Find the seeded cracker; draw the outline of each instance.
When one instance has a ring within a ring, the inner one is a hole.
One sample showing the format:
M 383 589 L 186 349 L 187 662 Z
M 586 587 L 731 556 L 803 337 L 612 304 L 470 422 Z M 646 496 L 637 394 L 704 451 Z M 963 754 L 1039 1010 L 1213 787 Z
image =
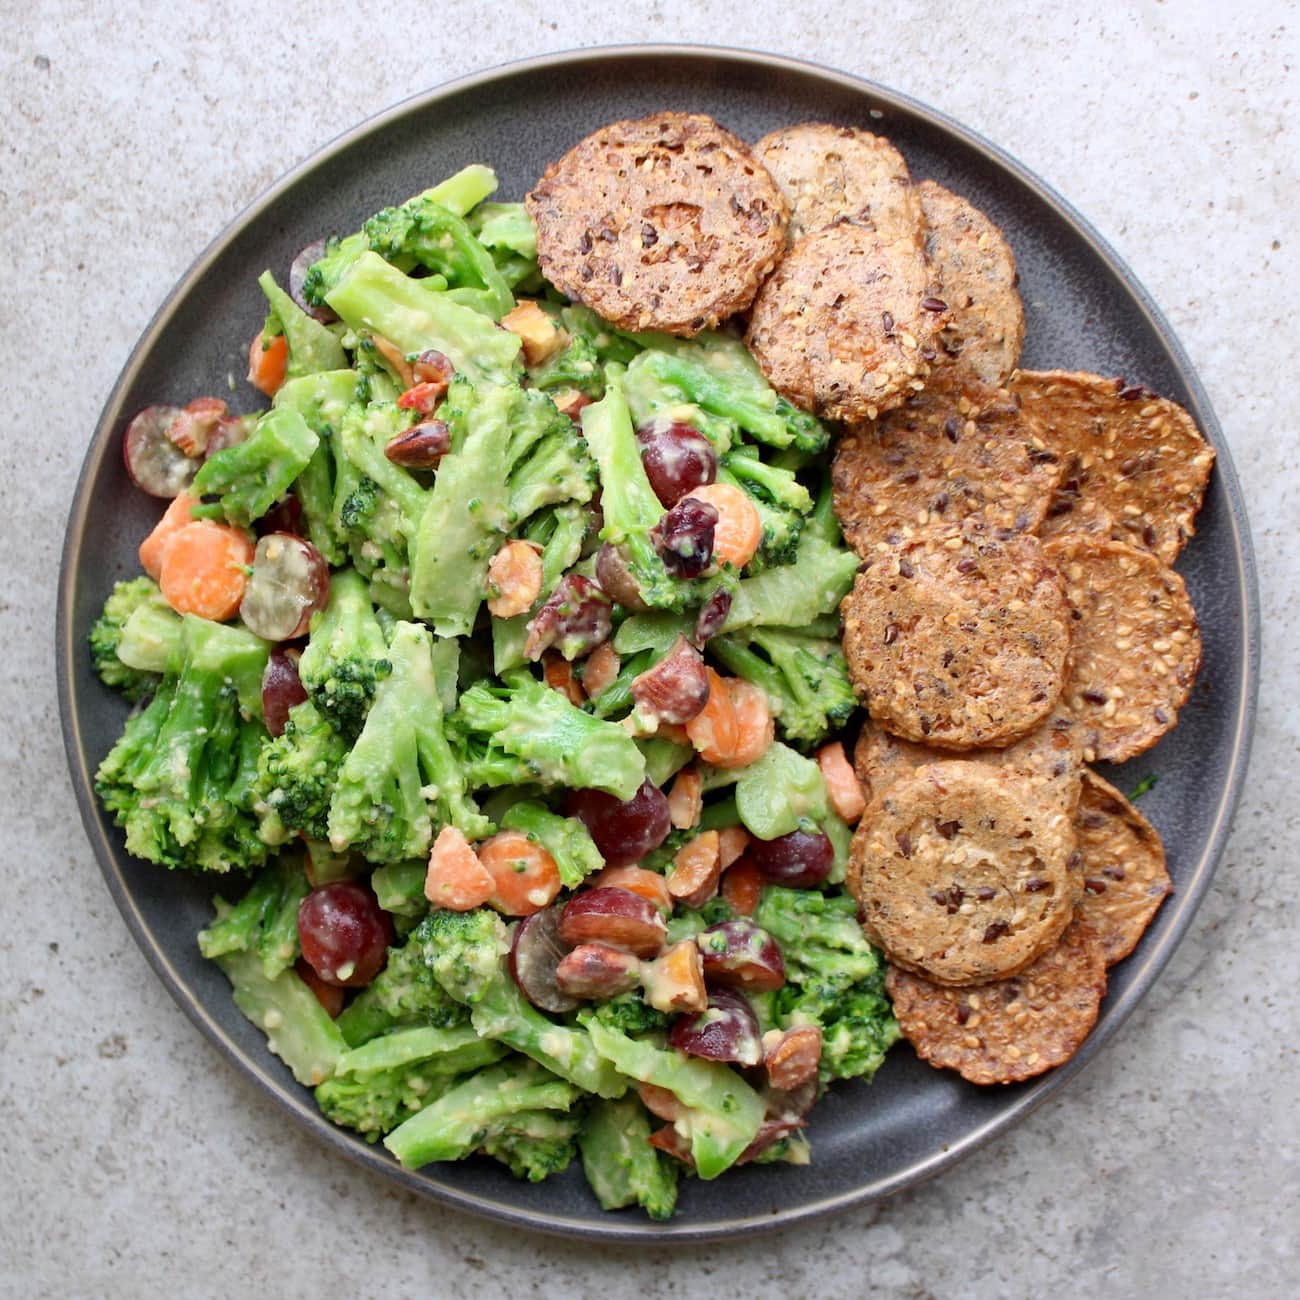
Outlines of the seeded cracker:
M 1103 947 L 1094 930 L 1076 920 L 1054 947 L 1016 977 L 972 989 L 945 988 L 908 972 L 891 967 L 885 983 L 903 1034 L 931 1066 L 957 1070 L 965 1079 L 978 1084 L 1012 1083 L 1031 1078 L 1065 1062 L 1072 1056 L 1094 1026 L 1107 985 Z
M 771 383 L 795 405 L 830 419 L 853 421 L 876 418 L 922 388 L 937 354 L 938 334 L 948 318 L 922 250 L 907 240 L 887 243 L 868 226 L 846 219 L 797 241 L 764 284 L 755 298 L 746 343 Z
M 1121 762 L 1148 749 L 1173 726 L 1191 691 L 1201 663 L 1202 647 L 1197 620 L 1182 578 L 1151 554 L 1118 542 L 1068 535 L 1050 539 L 1043 548 L 1064 579 L 1072 620 L 1072 642 L 1061 706 L 1076 722 L 1085 761 Z
M 1074 835 L 1071 816 L 1025 798 L 1025 783 L 1013 774 L 967 760 L 930 763 L 895 781 L 867 809 L 851 844 L 846 883 L 858 901 L 864 929 L 895 965 L 920 972 L 942 984 L 964 985 L 998 979 L 1024 968 L 1055 943 L 1073 915 L 1079 884 L 1071 869 Z
M 758 142 L 753 151 L 776 181 L 791 210 L 789 241 L 830 225 L 840 217 L 852 217 L 871 228 L 886 244 L 903 239 L 917 245 L 923 228 L 922 206 L 904 159 L 888 140 L 861 130 L 822 123 L 805 123 L 772 132 Z
M 639 120 L 613 123 L 586 137 L 549 168 L 526 199 L 526 207 L 537 226 L 539 267 L 556 286 L 620 328 L 693 335 L 748 307 L 761 280 L 768 274 L 785 248 L 786 206 L 772 178 L 739 139 L 705 115 L 662 112 Z
M 1130 954 L 1173 887 L 1167 871 L 1164 849 L 1157 831 L 1118 790 L 1091 771 L 1084 772 L 1079 810 L 1076 816 L 1076 837 L 1082 865 L 1084 890 L 1076 915 L 1098 933 L 1108 967 Z
M 1014 537 L 1002 542 L 969 529 L 964 533 L 933 534 L 868 559 L 841 605 L 844 650 L 854 686 L 875 723 L 906 739 L 956 751 L 1005 745 L 1034 729 L 1051 711 L 1061 693 L 1070 638 L 1068 610 L 1057 573 L 1034 537 Z
M 951 322 L 941 336 L 942 353 L 951 359 L 946 365 L 993 385 L 1004 385 L 1019 360 L 1025 329 L 1023 306 L 1016 287 L 1018 278 L 1014 256 L 1000 229 L 968 201 L 930 180 L 917 186 L 927 228 L 925 248 L 940 280 L 940 296 L 951 310 Z
M 1011 390 L 1040 421 L 1049 446 L 1063 459 L 1062 479 L 1041 534 L 1088 533 L 1107 536 L 1150 551 L 1170 565 L 1193 532 L 1215 456 L 1186 410 L 1166 399 L 1156 397 L 1140 387 L 1086 373 L 1017 371 L 1010 381 Z
M 895 545 L 918 535 L 924 529 L 978 519 L 1000 533 L 1035 532 L 1045 516 L 1060 475 L 1057 455 L 1047 447 L 1035 420 L 1023 412 L 1009 393 L 954 371 L 938 371 L 927 388 L 875 422 L 853 425 L 838 441 L 833 467 L 834 507 L 849 545 L 863 557 L 883 545 Z

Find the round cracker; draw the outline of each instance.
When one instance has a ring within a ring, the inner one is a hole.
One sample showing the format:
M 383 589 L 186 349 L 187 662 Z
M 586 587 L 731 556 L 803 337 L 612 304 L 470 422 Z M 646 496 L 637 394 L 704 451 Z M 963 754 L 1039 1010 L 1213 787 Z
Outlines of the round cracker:
M 992 385 L 1003 385 L 1018 364 L 1025 331 L 1024 309 L 1017 288 L 1018 277 L 1014 254 L 999 228 L 967 200 L 930 180 L 916 186 L 927 226 L 925 248 L 940 280 L 940 296 L 949 306 L 952 320 L 942 334 L 941 347 L 952 368 Z
M 1174 402 L 1155 396 L 1139 386 L 1087 373 L 1017 371 L 1009 388 L 1038 419 L 1049 445 L 1063 460 L 1062 480 L 1041 534 L 1092 533 L 1122 541 L 1154 553 L 1170 565 L 1194 531 L 1215 456 L 1188 413 Z
M 1015 772 L 1033 786 L 1033 797 L 1074 817 L 1081 797 L 1082 755 L 1073 735 L 1074 723 L 1058 710 L 1025 737 L 1004 748 L 966 751 L 962 758 Z M 867 718 L 861 727 L 853 753 L 854 769 L 869 802 L 881 795 L 893 781 L 921 766 L 949 758 L 943 751 L 895 737 Z
M 867 559 L 841 606 L 844 650 L 854 686 L 875 722 L 905 739 L 952 751 L 1003 746 L 1033 730 L 1051 711 L 1061 693 L 1070 638 L 1068 610 L 1058 577 L 1035 537 L 1015 537 L 999 541 L 970 528 L 964 532 L 934 533 Z
M 586 137 L 548 168 L 525 202 L 537 228 L 539 267 L 553 284 L 618 327 L 693 335 L 748 307 L 762 279 L 769 273 L 784 248 L 788 213 L 774 181 L 738 138 L 705 115 L 662 112 L 640 119 L 613 123 Z
M 1043 548 L 1063 577 L 1072 620 L 1072 641 L 1061 708 L 1075 719 L 1085 760 L 1121 762 L 1153 746 L 1176 722 L 1178 713 L 1188 698 L 1201 664 L 1202 646 L 1197 619 L 1182 578 L 1152 554 L 1119 542 L 1066 534 L 1049 540 Z
M 1164 849 L 1158 832 L 1118 790 L 1089 769 L 1083 773 L 1081 798 L 1075 822 L 1077 849 L 1080 855 L 1084 889 L 1076 915 L 1098 933 L 1108 967 L 1130 954 L 1173 887 L 1167 869 Z
M 928 764 L 893 782 L 867 809 L 852 842 L 846 876 L 866 931 L 894 963 L 944 984 L 965 985 L 1002 978 L 1024 968 L 1055 943 L 1073 914 L 1080 882 L 1072 871 L 1073 828 L 1070 816 L 1038 803 L 1032 786 L 1012 773 L 982 763 L 958 760 Z
M 838 440 L 833 467 L 834 507 L 849 545 L 863 557 L 882 545 L 896 545 L 929 527 L 959 524 L 967 519 L 981 520 L 999 536 L 1036 531 L 1045 516 L 1060 474 L 1057 455 L 1047 447 L 1035 422 L 1007 392 L 953 372 L 940 372 L 943 378 L 875 422 L 854 426 Z
M 922 206 L 903 157 L 887 139 L 858 129 L 821 123 L 804 123 L 770 132 L 755 145 L 754 154 L 775 179 L 791 210 L 789 242 L 829 225 L 841 217 L 852 217 L 871 229 L 887 244 L 902 239 L 918 245 L 923 233 Z
M 874 419 L 922 388 L 937 354 L 938 335 L 948 316 L 936 294 L 929 266 L 919 246 L 905 241 L 886 243 L 871 229 L 850 219 L 804 237 L 789 251 L 754 300 L 746 342 L 771 384 L 796 406 L 834 420 Z
M 1031 1078 L 1068 1061 L 1091 1031 L 1107 988 L 1106 966 L 1102 942 L 1091 928 L 1077 920 L 1064 933 L 1059 943 L 1017 976 L 975 989 L 945 988 L 910 972 L 890 967 L 885 981 L 901 1031 L 923 1059 L 936 1068 L 952 1069 L 976 1084 L 1007 1084 Z

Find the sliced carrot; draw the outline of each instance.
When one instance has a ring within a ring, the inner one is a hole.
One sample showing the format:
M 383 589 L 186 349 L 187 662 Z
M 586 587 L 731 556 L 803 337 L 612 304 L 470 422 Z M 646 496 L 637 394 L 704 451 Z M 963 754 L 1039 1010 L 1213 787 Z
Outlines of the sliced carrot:
M 230 619 L 238 612 L 247 583 L 247 572 L 254 559 L 254 544 L 246 533 L 234 527 L 200 519 L 182 526 L 165 546 L 159 580 L 162 595 L 177 612 L 219 621 Z
M 756 508 L 742 489 L 726 483 L 714 483 L 691 489 L 689 497 L 713 505 L 719 516 L 714 532 L 713 557 L 719 563 L 729 563 L 741 568 L 751 560 L 757 551 L 762 538 L 762 521 Z
M 505 543 L 489 561 L 487 580 L 487 608 L 494 617 L 511 618 L 528 611 L 540 593 L 543 577 L 541 549 L 532 543 L 516 539 Z
M 721 871 L 725 872 L 741 858 L 750 841 L 749 832 L 742 826 L 734 826 L 721 829 L 719 847 Z
M 685 901 L 689 906 L 698 907 L 716 894 L 721 871 L 720 863 L 719 834 L 715 829 L 700 833 L 685 844 L 674 857 L 673 866 L 667 881 L 669 893 L 675 898 Z
M 544 654 L 542 661 L 544 680 L 548 686 L 564 695 L 573 704 L 579 706 L 584 702 L 585 696 L 582 686 L 575 676 L 572 665 L 556 652 L 549 651 Z
M 604 641 L 589 654 L 582 667 L 582 684 L 587 696 L 593 700 L 617 678 L 621 665 L 620 658 L 610 641 Z
M 678 829 L 689 829 L 698 824 L 702 811 L 702 782 L 699 774 L 694 767 L 688 766 L 677 773 L 667 797 L 671 824 Z
M 179 530 L 193 521 L 192 511 L 199 503 L 197 498 L 186 493 L 181 493 L 172 500 L 162 518 L 140 545 L 138 555 L 142 567 L 146 573 L 156 581 L 160 578 L 163 559 L 168 545 Z
M 665 877 L 659 873 L 636 866 L 606 867 L 586 883 L 593 888 L 612 887 L 623 889 L 645 898 L 662 911 L 670 911 L 673 903 Z
M 736 914 L 747 916 L 752 915 L 759 903 L 765 882 L 758 868 L 750 861 L 741 859 L 722 876 L 721 895 Z
M 644 964 L 642 968 L 643 987 L 646 1001 L 658 1010 L 668 1013 L 680 1011 L 702 1011 L 707 1008 L 708 1000 L 699 948 L 693 939 L 685 939 L 671 946 L 656 959 Z
M 288 347 L 286 339 L 282 334 L 266 338 L 260 330 L 250 343 L 248 380 L 252 385 L 267 396 L 273 396 L 285 381 L 288 358 Z
M 562 884 L 556 862 L 545 849 L 519 831 L 502 831 L 481 844 L 478 849 L 479 860 L 492 878 L 493 888 L 489 902 L 507 915 L 526 916 L 549 905 L 559 893 Z
M 442 827 L 432 847 L 424 888 L 425 897 L 436 907 L 459 911 L 467 911 L 483 905 L 492 897 L 495 881 L 461 831 L 451 825 Z
M 687 734 L 693 746 L 705 761 L 716 764 L 723 764 L 728 756 L 734 752 L 737 743 L 738 725 L 732 697 L 724 679 L 711 668 L 705 668 L 711 688 L 709 696 L 702 711 L 685 724 Z
M 726 686 L 730 694 L 737 722 L 736 741 L 732 751 L 719 765 L 731 768 L 748 766 L 762 756 L 774 741 L 774 722 L 766 694 L 758 686 L 741 678 L 726 679 Z
M 863 788 L 846 756 L 842 743 L 836 740 L 824 746 L 816 753 L 816 759 L 826 785 L 830 804 L 837 815 L 846 823 L 853 823 L 860 819 L 866 805 Z

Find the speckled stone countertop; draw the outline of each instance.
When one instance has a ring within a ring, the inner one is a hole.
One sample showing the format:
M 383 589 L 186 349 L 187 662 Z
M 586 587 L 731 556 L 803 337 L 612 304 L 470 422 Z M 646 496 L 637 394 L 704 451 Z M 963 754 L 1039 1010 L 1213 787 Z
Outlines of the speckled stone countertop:
M 0 146 L 0 219 L 8 248 L 0 286 L 10 390 L 0 460 L 9 578 L 0 594 L 6 888 L 0 923 L 0 1292 L 10 1296 L 389 1295 L 686 1295 L 702 1284 L 724 1296 L 1037 1297 L 1049 1295 L 1282 1297 L 1300 1293 L 1297 1070 L 1300 964 L 1292 906 L 1297 819 L 1300 468 L 1294 334 L 1297 4 L 1177 0 L 1086 5 L 745 3 L 613 0 L 597 13 L 536 2 L 301 7 L 228 0 L 173 5 L 47 0 L 6 6 Z M 596 43 L 672 40 L 728 43 L 798 55 L 869 76 L 936 106 L 1001 144 L 1064 193 L 1112 242 L 1170 317 L 1220 413 L 1251 510 L 1266 628 L 1261 708 L 1249 786 L 1213 889 L 1170 968 L 1106 1053 L 1060 1097 L 942 1178 L 880 1206 L 763 1239 L 666 1251 L 562 1243 L 468 1219 L 398 1192 L 318 1148 L 218 1057 L 161 989 L 116 913 L 80 828 L 59 739 L 52 650 L 57 555 L 84 445 L 115 376 L 155 308 L 198 250 L 277 175 L 354 122 L 450 76 L 533 53 Z

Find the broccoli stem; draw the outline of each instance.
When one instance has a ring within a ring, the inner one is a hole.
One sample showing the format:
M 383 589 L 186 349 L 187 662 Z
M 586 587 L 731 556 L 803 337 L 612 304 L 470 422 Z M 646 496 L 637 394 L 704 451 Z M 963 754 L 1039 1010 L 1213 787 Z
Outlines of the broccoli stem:
M 229 952 L 214 958 L 232 984 L 235 1004 L 248 1019 L 265 1032 L 270 1050 L 287 1064 L 298 1082 L 313 1087 L 330 1077 L 347 1048 L 340 1030 L 305 983 L 289 968 L 272 978 L 267 976 L 262 959 L 255 952 Z
M 439 350 L 451 360 L 457 372 L 473 380 L 505 381 L 517 373 L 522 342 L 516 334 L 498 328 L 491 319 L 441 293 L 429 290 L 391 265 L 376 253 L 368 251 L 359 254 L 324 298 L 352 330 L 382 335 L 403 353 L 412 358 L 429 349 Z
M 822 821 L 828 816 L 828 799 L 824 779 L 816 763 L 779 742 L 775 742 L 757 761 L 740 770 L 736 783 L 736 806 L 741 822 L 759 839 L 770 840 L 797 830 L 805 820 Z
M 292 966 L 299 953 L 297 922 L 298 909 L 310 888 L 300 862 L 285 856 L 262 871 L 241 900 L 232 906 L 217 898 L 217 918 L 197 936 L 199 947 L 204 957 L 211 959 L 235 952 L 247 952 L 259 957 L 265 977 L 271 981 L 284 970 Z
M 724 630 L 731 631 L 760 624 L 797 627 L 810 623 L 820 616 L 834 612 L 852 585 L 859 563 L 858 557 L 850 551 L 825 540 L 815 523 L 816 513 L 803 528 L 794 563 L 772 567 L 758 575 L 742 579 L 737 585 Z
M 596 1050 L 625 1076 L 672 1091 L 689 1113 L 677 1123 L 686 1130 L 698 1175 L 704 1180 L 714 1179 L 733 1164 L 753 1140 L 763 1122 L 765 1110 L 761 1097 L 733 1071 L 718 1063 L 657 1046 L 652 1041 L 628 1038 L 592 1017 L 588 1021 L 588 1031 Z
M 469 1077 L 399 1126 L 384 1139 L 384 1144 L 405 1168 L 418 1168 L 431 1162 L 463 1159 L 477 1148 L 496 1123 L 512 1115 L 531 1110 L 568 1110 L 576 1099 L 575 1088 L 534 1065 L 508 1062 L 489 1067 Z
M 286 375 L 291 380 L 320 372 L 342 370 L 348 365 L 343 347 L 334 333 L 302 310 L 278 285 L 268 269 L 258 278 L 258 282 L 284 335 L 288 349 Z
M 677 1187 L 677 1169 L 673 1161 L 650 1145 L 651 1126 L 647 1111 L 637 1098 L 629 1094 L 623 1098 L 597 1102 L 589 1109 L 578 1139 L 586 1178 L 601 1207 L 608 1211 L 639 1203 L 653 1220 L 670 1219 L 676 1207 Z
M 770 389 L 760 396 L 755 390 L 720 379 L 711 369 L 684 355 L 652 350 L 641 354 L 629 368 L 644 367 L 659 384 L 677 394 L 681 402 L 695 404 L 710 413 L 729 420 L 758 440 L 774 447 L 783 448 L 791 444 L 794 435 L 775 410 L 776 394 Z
M 158 595 L 157 599 L 146 600 L 135 608 L 124 623 L 116 649 L 117 658 L 124 664 L 139 671 L 174 675 L 180 671 L 184 654 L 182 618 Z

